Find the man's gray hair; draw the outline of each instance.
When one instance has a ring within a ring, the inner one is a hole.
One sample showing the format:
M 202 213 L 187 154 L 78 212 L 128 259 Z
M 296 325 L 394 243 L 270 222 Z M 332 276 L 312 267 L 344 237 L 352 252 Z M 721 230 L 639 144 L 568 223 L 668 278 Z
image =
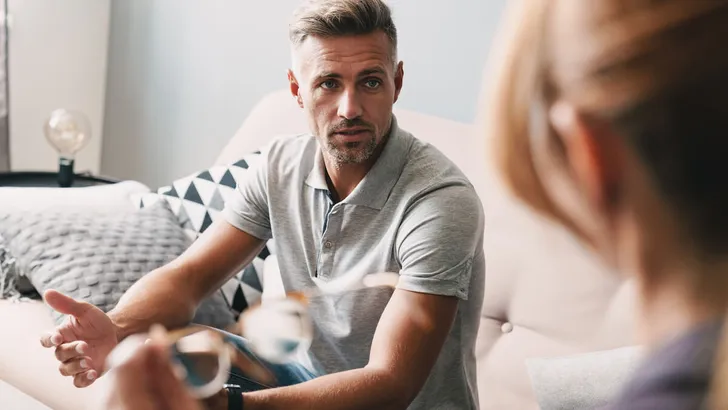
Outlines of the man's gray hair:
M 326 38 L 350 35 L 360 35 L 369 34 L 380 30 L 384 32 L 391 42 L 393 63 L 397 64 L 397 32 L 389 6 L 382 0 L 306 0 L 295 12 L 289 28 L 289 38 L 294 47 L 298 46 L 310 36 Z

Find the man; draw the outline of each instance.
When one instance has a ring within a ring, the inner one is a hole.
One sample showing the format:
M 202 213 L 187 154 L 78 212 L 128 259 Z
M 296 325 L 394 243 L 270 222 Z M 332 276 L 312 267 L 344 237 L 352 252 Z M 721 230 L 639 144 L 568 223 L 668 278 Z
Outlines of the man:
M 187 325 L 197 305 L 243 265 L 249 263 L 269 238 L 276 238 L 277 256 L 286 291 L 311 288 L 341 277 L 378 272 L 400 272 L 396 290 L 378 288 L 313 299 L 310 308 L 316 332 L 307 359 L 286 375 L 285 386 L 242 393 L 245 409 L 307 407 L 319 409 L 398 408 L 477 408 L 474 349 L 482 301 L 484 274 L 482 206 L 470 183 L 444 155 L 400 128 L 391 111 L 403 85 L 403 64 L 397 60 L 397 33 L 388 7 L 380 0 L 325 0 L 308 2 L 299 9 L 290 28 L 293 66 L 288 75 L 291 92 L 308 117 L 311 134 L 276 139 L 263 151 L 264 160 L 226 205 L 223 219 L 215 222 L 180 258 L 139 280 L 108 315 L 89 305 L 79 304 L 51 291 L 45 301 L 73 319 L 42 339 L 44 346 L 55 347 L 62 374 L 74 377 L 75 386 L 86 386 L 99 376 L 107 353 L 127 335 L 146 331 L 153 322 L 170 328 Z M 239 399 L 240 394 L 232 391 L 229 396 Z

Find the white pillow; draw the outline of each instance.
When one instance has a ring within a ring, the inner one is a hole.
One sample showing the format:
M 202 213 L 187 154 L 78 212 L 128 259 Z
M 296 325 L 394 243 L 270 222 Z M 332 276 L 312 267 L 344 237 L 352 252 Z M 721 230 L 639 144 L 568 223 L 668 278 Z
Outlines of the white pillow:
M 41 211 L 47 209 L 63 207 L 71 207 L 78 209 L 103 207 L 105 209 L 135 209 L 131 199 L 132 195 L 151 191 L 146 185 L 136 181 L 122 181 L 113 184 L 74 188 L 42 187 L 0 187 L 0 212 L 27 211 Z

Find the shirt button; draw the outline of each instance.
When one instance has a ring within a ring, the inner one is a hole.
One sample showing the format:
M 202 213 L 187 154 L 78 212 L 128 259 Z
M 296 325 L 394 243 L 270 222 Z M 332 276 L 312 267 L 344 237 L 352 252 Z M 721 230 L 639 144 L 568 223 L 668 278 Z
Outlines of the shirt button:
M 507 323 L 503 323 L 502 328 L 501 326 L 502 333 L 509 333 L 513 331 L 513 327 L 512 323 L 506 322 Z
M 324 243 L 324 247 L 328 249 L 332 248 L 333 247 L 333 243 L 331 241 L 327 241 Z

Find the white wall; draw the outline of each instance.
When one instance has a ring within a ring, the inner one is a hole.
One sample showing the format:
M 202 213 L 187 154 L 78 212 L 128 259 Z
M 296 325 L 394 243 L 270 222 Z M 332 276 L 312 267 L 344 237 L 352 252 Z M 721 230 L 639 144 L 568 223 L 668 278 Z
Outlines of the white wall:
M 12 19 L 8 40 L 9 60 L 9 103 L 11 170 L 58 170 L 57 153 L 47 142 L 43 133 L 43 125 L 51 111 L 57 108 L 68 108 L 80 110 L 89 117 L 92 128 L 92 138 L 88 145 L 77 155 L 76 172 L 89 170 L 97 174 L 101 168 L 102 135 L 107 66 L 107 58 L 110 0 L 8 0 L 8 11 Z
M 209 166 L 258 100 L 271 91 L 286 87 L 286 71 L 289 65 L 287 22 L 299 0 L 254 1 L 229 0 L 120 0 L 112 2 L 108 78 L 102 171 L 111 176 L 136 179 L 155 187 L 204 167 Z M 399 56 L 405 63 L 405 86 L 398 104 L 403 107 L 460 121 L 474 120 L 483 67 L 494 31 L 506 0 L 390 0 L 400 37 Z

